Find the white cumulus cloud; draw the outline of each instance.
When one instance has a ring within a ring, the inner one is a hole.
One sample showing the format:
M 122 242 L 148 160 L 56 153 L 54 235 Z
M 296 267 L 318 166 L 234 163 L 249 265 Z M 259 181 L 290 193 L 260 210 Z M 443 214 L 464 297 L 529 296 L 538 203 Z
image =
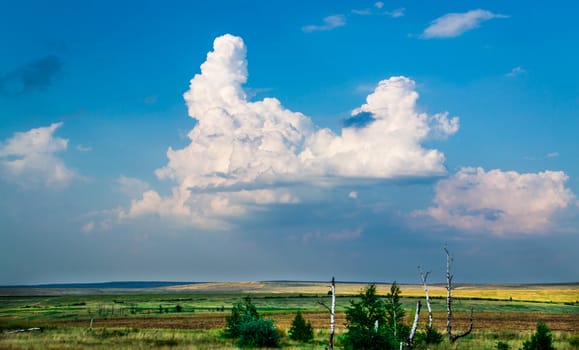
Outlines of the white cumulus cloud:
M 143 193 L 149 189 L 148 183 L 139 179 L 125 176 L 121 175 L 117 180 L 121 192 L 122 192 L 130 197 L 135 197 Z
M 302 27 L 302 31 L 306 32 L 321 31 L 326 31 L 330 30 L 346 25 L 346 20 L 344 15 L 339 14 L 335 15 L 328 16 L 323 19 L 323 24 L 319 25 L 309 25 Z
M 431 38 L 449 38 L 458 36 L 469 30 L 479 27 L 481 23 L 496 18 L 505 18 L 508 16 L 493 13 L 487 10 L 477 9 L 462 13 L 450 13 L 442 16 L 436 19 L 426 28 L 422 34 L 422 38 L 428 39 Z
M 25 187 L 45 186 L 50 187 L 65 187 L 76 178 L 81 178 L 75 171 L 67 167 L 61 159 L 57 157 L 56 153 L 64 151 L 68 148 L 68 140 L 54 136 L 55 131 L 63 124 L 59 122 L 46 127 L 33 128 L 25 132 L 17 132 L 10 138 L 0 144 L 0 168 L 5 179 Z
M 215 40 L 213 50 L 201 66 L 201 73 L 194 76 L 184 97 L 191 117 L 198 121 L 189 134 L 190 144 L 182 149 L 167 150 L 168 164 L 156 171 L 157 178 L 174 181 L 175 185 L 171 194 L 164 196 L 153 190 L 146 191 L 131 203 L 131 207 L 120 214 L 124 218 L 153 214 L 163 216 L 182 216 L 199 225 L 217 227 L 224 224 L 223 218 L 241 216 L 270 204 L 298 203 L 302 201 L 300 189 L 307 187 L 324 187 L 344 184 L 361 179 L 387 179 L 422 176 L 437 176 L 446 174 L 443 152 L 423 147 L 422 142 L 432 138 L 443 138 L 458 131 L 458 118 L 447 119 L 447 113 L 429 115 L 417 111 L 416 103 L 418 98 L 414 81 L 405 77 L 394 77 L 381 81 L 362 106 L 353 111 L 351 119 L 365 120 L 354 127 L 344 127 L 339 135 L 328 129 L 315 127 L 310 117 L 288 110 L 276 98 L 266 98 L 260 101 L 250 102 L 242 86 L 247 80 L 246 48 L 242 39 L 231 35 L 224 35 Z
M 434 200 L 435 205 L 420 213 L 428 215 L 442 223 L 459 229 L 468 231 L 489 232 L 497 235 L 542 233 L 552 228 L 552 218 L 558 211 L 568 207 L 574 203 L 575 195 L 564 185 L 569 178 L 564 172 L 556 171 L 547 171 L 536 173 L 520 173 L 513 171 L 502 171 L 497 169 L 486 171 L 480 168 L 464 168 L 451 177 L 440 181 L 435 188 L 436 194 Z

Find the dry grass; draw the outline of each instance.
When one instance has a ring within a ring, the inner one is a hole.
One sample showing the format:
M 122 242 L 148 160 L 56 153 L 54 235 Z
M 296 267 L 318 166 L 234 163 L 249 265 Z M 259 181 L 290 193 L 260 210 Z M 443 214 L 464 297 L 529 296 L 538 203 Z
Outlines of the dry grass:
M 502 312 L 475 312 L 474 317 L 475 330 L 480 331 L 496 332 L 506 330 L 521 332 L 532 332 L 536 327 L 537 321 L 543 321 L 548 324 L 551 330 L 555 331 L 572 332 L 576 331 L 579 324 L 579 313 L 565 314 L 537 313 Z M 214 313 L 189 316 L 157 317 L 142 317 L 138 318 L 132 317 L 119 317 L 104 319 L 98 319 L 94 321 L 94 327 L 117 328 L 162 329 L 177 329 L 200 330 L 221 329 L 225 328 L 225 318 L 227 313 L 218 314 Z M 317 329 L 325 329 L 328 325 L 328 312 L 304 312 L 304 318 L 312 323 L 313 327 Z M 273 319 L 278 327 L 288 330 L 295 315 L 294 311 L 271 314 L 264 314 L 265 317 Z M 54 321 L 53 325 L 60 327 L 87 327 L 87 320 L 64 320 L 60 321 Z M 468 312 L 454 312 L 454 319 L 455 328 L 468 327 Z M 434 326 L 439 329 L 445 329 L 446 312 L 434 312 Z M 336 328 L 345 330 L 345 314 L 341 312 L 336 314 Z M 427 321 L 427 312 L 422 312 L 420 324 L 425 325 Z
M 545 302 L 570 303 L 579 302 L 579 284 L 559 285 L 524 285 L 490 284 L 488 285 L 460 285 L 454 289 L 453 296 L 460 298 L 469 298 L 503 300 Z M 172 292 L 203 293 L 280 294 L 326 294 L 329 289 L 329 283 L 319 282 L 219 282 L 217 283 L 206 283 L 169 287 L 163 288 Z M 364 283 L 336 283 L 336 290 L 339 295 L 356 295 L 368 285 Z M 419 285 L 401 285 L 402 295 L 407 296 L 422 297 L 424 293 L 423 287 Z M 445 285 L 430 285 L 429 290 L 431 297 L 446 297 Z M 386 284 L 377 284 L 377 294 L 385 295 L 389 291 L 390 285 Z
M 19 291 L 0 299 L 0 329 L 13 329 L 10 324 L 21 327 L 44 326 L 46 331 L 17 334 L 0 333 L 0 349 L 235 349 L 234 342 L 221 336 L 230 304 L 250 293 L 263 317 L 274 319 L 276 326 L 286 333 L 297 309 L 301 309 L 306 319 L 310 321 L 316 330 L 316 343 L 304 346 L 292 343 L 285 338 L 284 349 L 307 349 L 322 348 L 327 336 L 329 315 L 317 302 L 328 295 L 329 283 L 291 282 L 242 282 L 237 283 L 212 283 L 160 288 L 138 292 L 110 290 L 84 291 L 43 290 L 40 296 L 34 297 Z M 454 328 L 458 331 L 466 329 L 468 322 L 466 310 L 471 307 L 475 309 L 473 334 L 461 342 L 461 349 L 496 349 L 497 340 L 507 341 L 512 349 L 519 349 L 522 343 L 536 328 L 537 321 L 544 321 L 557 336 L 557 349 L 572 349 L 566 337 L 576 336 L 579 323 L 579 285 L 459 285 L 453 293 L 456 298 Z M 345 309 L 349 303 L 368 284 L 337 283 L 338 309 L 336 323 L 338 335 L 345 333 Z M 435 328 L 445 330 L 444 298 L 447 292 L 440 284 L 429 287 L 433 301 Z M 408 297 L 424 297 L 424 292 L 421 285 L 401 285 L 408 318 L 416 300 Z M 114 316 L 100 316 L 95 311 L 102 305 L 116 308 L 117 312 Z M 177 303 L 184 307 L 184 312 L 159 313 L 159 306 L 172 311 Z M 384 295 L 389 291 L 390 285 L 378 284 L 378 293 Z M 423 309 L 420 322 L 421 329 L 427 323 L 427 311 Z M 129 312 L 131 305 L 136 305 L 140 310 L 136 315 Z M 91 318 L 94 318 L 93 333 L 87 330 Z M 444 343 L 434 349 L 451 349 L 450 345 Z M 123 307 L 126 313 L 117 313 Z

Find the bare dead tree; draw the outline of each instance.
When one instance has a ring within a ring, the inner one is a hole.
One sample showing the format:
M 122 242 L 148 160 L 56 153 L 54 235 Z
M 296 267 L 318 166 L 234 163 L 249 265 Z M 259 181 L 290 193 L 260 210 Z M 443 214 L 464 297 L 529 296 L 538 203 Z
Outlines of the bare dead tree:
M 427 282 L 427 279 L 431 271 L 426 272 L 422 271 L 421 267 L 419 265 L 418 267 L 420 277 L 422 281 L 425 293 L 425 297 L 429 315 L 428 313 L 429 319 L 428 328 L 432 328 L 433 319 L 432 315 L 432 311 L 430 302 L 429 293 Z
M 454 344 L 457 339 L 464 337 L 471 333 L 473 326 L 473 310 L 471 307 L 470 314 L 470 325 L 468 329 L 464 332 L 460 334 L 454 335 L 452 333 L 452 296 L 451 294 L 453 289 L 452 284 L 453 276 L 451 271 L 453 259 L 446 245 L 444 248 L 447 258 L 446 268 L 447 290 L 446 305 L 447 303 L 447 334 L 450 344 Z
M 330 327 L 329 344 L 327 349 L 332 350 L 334 349 L 333 344 L 334 333 L 335 327 L 335 303 L 336 299 L 335 292 L 336 288 L 335 287 L 335 277 L 332 277 L 330 295 L 331 293 L 331 305 L 329 308 L 324 302 L 320 301 L 319 300 L 319 304 L 323 306 L 330 311 Z
M 419 316 L 421 308 L 421 303 L 419 299 L 417 302 L 415 314 L 413 324 L 406 344 L 406 348 L 409 350 L 411 349 L 418 325 Z

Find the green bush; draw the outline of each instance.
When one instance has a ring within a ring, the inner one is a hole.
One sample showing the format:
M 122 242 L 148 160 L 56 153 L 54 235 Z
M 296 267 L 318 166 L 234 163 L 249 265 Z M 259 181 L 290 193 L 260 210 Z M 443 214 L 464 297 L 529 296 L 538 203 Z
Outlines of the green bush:
M 575 348 L 579 348 L 579 334 L 574 334 L 576 335 L 571 336 L 568 341 L 571 346 Z
M 443 334 L 433 327 L 427 327 L 426 330 L 424 338 L 424 342 L 427 344 L 432 345 L 436 345 L 440 344 L 443 340 Z
M 243 299 L 243 302 L 239 302 L 235 304 L 232 308 L 231 314 L 226 317 L 226 328 L 224 334 L 227 337 L 232 338 L 236 338 L 240 336 L 240 326 L 245 323 L 258 320 L 260 318 L 256 308 L 252 303 L 251 298 L 248 296 Z
M 508 343 L 502 341 L 498 341 L 496 346 L 497 350 L 509 350 L 509 346 Z
M 386 315 L 386 306 L 384 302 L 376 293 L 376 285 L 370 285 L 361 293 L 359 302 L 350 301 L 351 305 L 346 310 L 346 324 L 347 332 L 342 338 L 346 349 L 385 350 L 392 349 L 398 349 L 398 345 L 392 330 L 389 326 Z
M 290 339 L 295 340 L 301 342 L 308 342 L 312 340 L 314 336 L 313 332 L 313 328 L 310 322 L 306 322 L 302 315 L 300 311 L 298 311 L 292 323 L 291 327 L 289 331 L 289 335 Z
M 237 345 L 241 347 L 279 347 L 281 337 L 280 334 L 274 326 L 272 320 L 265 320 L 261 318 L 256 308 L 253 304 L 250 297 L 246 296 L 243 301 L 237 303 L 232 307 L 231 314 L 226 317 L 226 327 L 224 335 L 230 338 L 238 338 Z
M 251 320 L 240 324 L 239 328 L 239 338 L 236 344 L 240 347 L 274 347 L 276 348 L 280 346 L 280 336 L 273 324 L 273 320 L 265 320 L 262 318 L 255 320 Z
M 553 350 L 555 349 L 552 343 L 552 335 L 549 329 L 545 323 L 539 321 L 537 325 L 537 331 L 532 335 L 531 339 L 524 342 L 522 350 Z

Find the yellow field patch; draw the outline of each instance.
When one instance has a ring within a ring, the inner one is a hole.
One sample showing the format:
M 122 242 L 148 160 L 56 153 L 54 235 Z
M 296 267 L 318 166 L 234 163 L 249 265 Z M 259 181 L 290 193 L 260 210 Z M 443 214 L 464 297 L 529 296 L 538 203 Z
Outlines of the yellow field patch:
M 459 285 L 453 291 L 453 296 L 461 298 L 476 298 L 500 300 L 527 301 L 545 302 L 572 303 L 579 301 L 579 285 L 500 285 Z M 330 288 L 330 284 L 322 282 L 213 282 L 169 287 L 163 288 L 169 291 L 181 292 L 218 293 L 236 293 L 291 294 L 326 294 Z M 338 295 L 355 295 L 365 288 L 368 284 L 356 283 L 342 283 L 336 282 L 336 290 Z M 403 296 L 415 296 L 419 297 L 425 295 L 422 285 L 400 285 Z M 429 286 L 430 297 L 446 297 L 446 287 L 438 284 Z M 383 295 L 389 292 L 390 284 L 378 284 L 377 293 Z

